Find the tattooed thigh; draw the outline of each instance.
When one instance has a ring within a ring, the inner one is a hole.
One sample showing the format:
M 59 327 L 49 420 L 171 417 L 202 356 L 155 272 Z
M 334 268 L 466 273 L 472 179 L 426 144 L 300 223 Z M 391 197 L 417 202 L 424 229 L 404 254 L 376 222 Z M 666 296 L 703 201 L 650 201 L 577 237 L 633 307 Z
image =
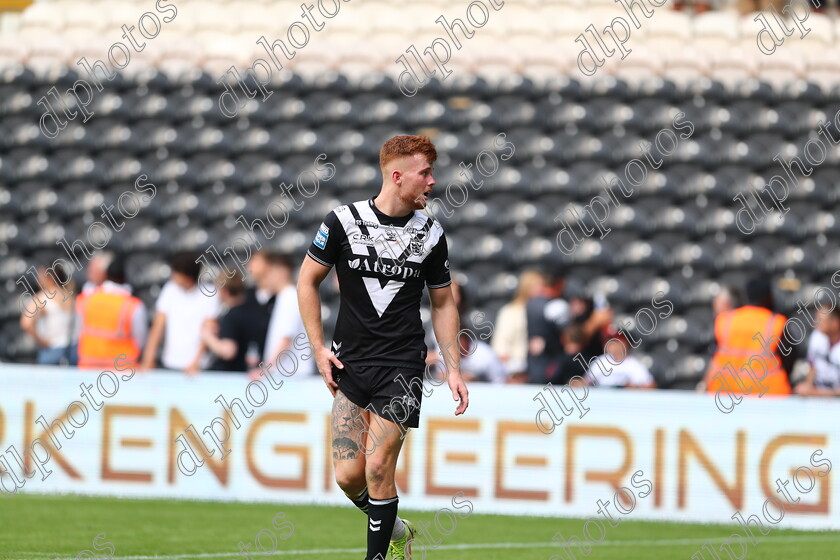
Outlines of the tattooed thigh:
M 352 402 L 341 392 L 337 390 L 332 407 L 332 452 L 334 460 L 354 459 L 364 456 L 359 444 L 360 435 L 365 429 L 365 423 L 362 416 L 369 413 Z

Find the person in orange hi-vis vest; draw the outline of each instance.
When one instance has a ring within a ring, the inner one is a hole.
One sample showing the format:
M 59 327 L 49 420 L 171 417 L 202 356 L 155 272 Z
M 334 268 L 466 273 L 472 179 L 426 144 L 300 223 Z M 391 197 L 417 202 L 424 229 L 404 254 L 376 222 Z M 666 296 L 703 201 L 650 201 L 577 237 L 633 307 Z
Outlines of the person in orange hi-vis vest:
M 113 368 L 118 356 L 125 355 L 121 363 L 136 363 L 147 335 L 148 329 L 146 310 L 141 300 L 133 296 L 125 284 L 124 262 L 119 258 L 115 258 L 109 265 L 107 271 L 107 280 L 77 300 L 77 311 L 81 326 L 78 351 L 79 356 L 78 367 L 83 368 Z
M 748 281 L 745 291 L 747 305 L 720 313 L 715 320 L 715 336 L 717 347 L 706 374 L 704 382 L 699 388 L 711 393 L 727 392 L 731 395 L 746 395 L 757 397 L 767 394 L 782 395 L 790 394 L 789 372 L 795 360 L 794 348 L 785 332 L 786 317 L 772 311 L 773 303 L 772 285 L 764 277 Z

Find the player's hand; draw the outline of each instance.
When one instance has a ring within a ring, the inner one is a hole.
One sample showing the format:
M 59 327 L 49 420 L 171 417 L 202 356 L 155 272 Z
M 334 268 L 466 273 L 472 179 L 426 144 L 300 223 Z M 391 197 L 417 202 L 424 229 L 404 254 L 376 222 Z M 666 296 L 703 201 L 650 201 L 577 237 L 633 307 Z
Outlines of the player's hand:
M 447 378 L 448 384 L 452 392 L 453 400 L 459 403 L 455 411 L 455 415 L 463 414 L 469 406 L 468 390 L 461 376 L 460 372 L 453 372 L 451 370 Z
M 332 374 L 332 367 L 333 363 L 338 369 L 344 369 L 343 365 L 331 350 L 326 347 L 320 347 L 316 352 L 316 362 L 318 370 L 325 382 L 333 397 L 334 397 L 338 388 L 338 384 L 334 380 Z

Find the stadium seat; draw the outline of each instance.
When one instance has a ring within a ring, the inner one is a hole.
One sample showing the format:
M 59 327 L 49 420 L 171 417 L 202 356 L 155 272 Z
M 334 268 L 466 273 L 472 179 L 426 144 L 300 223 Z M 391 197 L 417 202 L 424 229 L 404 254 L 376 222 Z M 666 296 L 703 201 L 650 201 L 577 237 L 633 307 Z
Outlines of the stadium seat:
M 658 9 L 652 18 L 643 21 L 642 28 L 644 32 L 644 45 L 650 48 L 662 52 L 670 50 L 679 50 L 684 48 L 692 42 L 692 21 L 686 13 L 672 10 Z M 634 29 L 633 33 L 640 33 Z
M 705 49 L 712 48 L 718 50 L 730 49 L 735 46 L 740 38 L 741 31 L 738 18 L 734 13 L 727 11 L 714 11 L 696 15 L 691 20 L 694 41 L 702 44 Z

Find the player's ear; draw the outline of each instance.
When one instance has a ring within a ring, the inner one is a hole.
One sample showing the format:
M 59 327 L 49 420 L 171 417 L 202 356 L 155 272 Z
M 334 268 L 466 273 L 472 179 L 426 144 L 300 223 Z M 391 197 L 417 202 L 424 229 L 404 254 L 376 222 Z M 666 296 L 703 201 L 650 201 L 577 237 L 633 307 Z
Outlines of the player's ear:
M 399 186 L 401 183 L 402 173 L 399 169 L 396 169 L 392 170 L 391 175 L 392 180 L 395 184 Z

